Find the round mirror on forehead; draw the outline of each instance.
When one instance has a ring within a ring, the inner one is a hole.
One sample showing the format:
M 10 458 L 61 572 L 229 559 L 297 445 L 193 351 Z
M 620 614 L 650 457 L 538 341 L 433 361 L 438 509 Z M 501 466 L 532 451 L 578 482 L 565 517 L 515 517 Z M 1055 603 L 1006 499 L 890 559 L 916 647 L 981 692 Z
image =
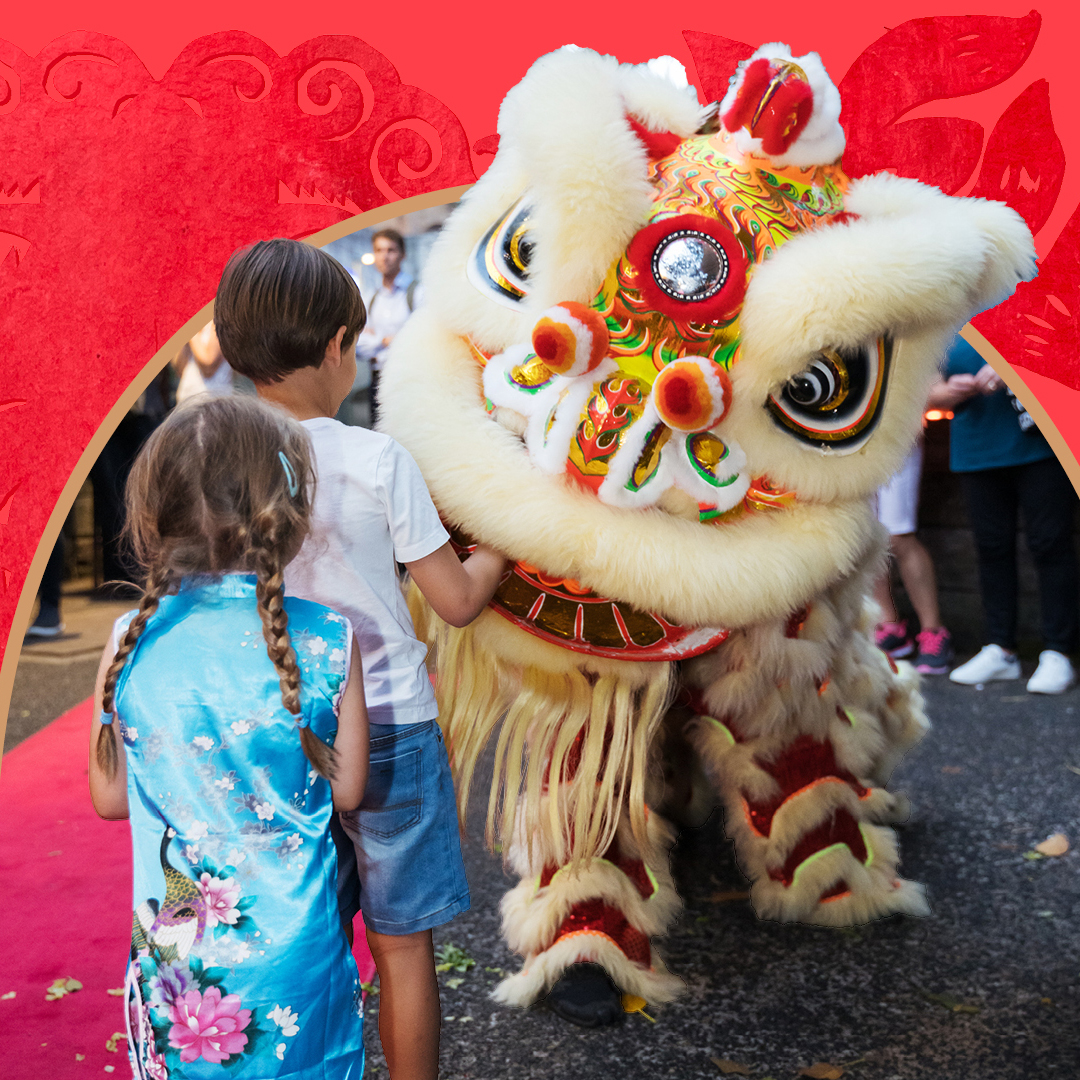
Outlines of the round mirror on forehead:
M 722 247 L 711 237 L 704 233 L 682 230 L 672 234 L 657 246 L 652 261 L 655 280 L 664 293 L 678 300 L 690 301 L 705 300 L 719 292 L 727 279 L 729 266 L 727 256 Z

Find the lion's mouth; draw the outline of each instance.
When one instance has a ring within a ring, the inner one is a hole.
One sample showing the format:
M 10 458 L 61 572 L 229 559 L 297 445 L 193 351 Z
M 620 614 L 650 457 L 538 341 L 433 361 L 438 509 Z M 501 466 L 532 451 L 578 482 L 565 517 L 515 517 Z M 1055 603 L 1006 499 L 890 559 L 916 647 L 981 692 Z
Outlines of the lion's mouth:
M 616 360 L 607 358 L 585 376 L 567 377 L 554 374 L 523 346 L 491 357 L 484 367 L 483 384 L 489 412 L 521 437 L 531 461 L 539 470 L 552 475 L 563 474 L 606 504 L 626 508 L 644 508 L 671 503 L 675 490 L 693 502 L 701 521 L 712 521 L 740 506 L 752 485 L 744 453 L 737 443 L 708 430 L 678 430 L 660 412 L 668 401 L 657 402 L 656 387 L 619 369 Z M 669 394 L 677 405 L 690 395 Z

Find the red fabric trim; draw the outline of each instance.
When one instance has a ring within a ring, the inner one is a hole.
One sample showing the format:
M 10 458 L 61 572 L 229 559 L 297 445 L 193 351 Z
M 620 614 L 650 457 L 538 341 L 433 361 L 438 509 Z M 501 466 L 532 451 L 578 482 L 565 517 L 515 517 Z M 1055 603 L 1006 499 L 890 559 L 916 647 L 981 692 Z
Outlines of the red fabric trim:
M 814 829 L 806 833 L 790 854 L 781 868 L 769 870 L 769 878 L 779 881 L 786 887 L 790 887 L 798 866 L 815 853 L 838 843 L 846 844 L 854 857 L 864 864 L 868 856 L 867 849 L 857 822 L 851 814 L 844 810 L 838 810 L 832 817 Z

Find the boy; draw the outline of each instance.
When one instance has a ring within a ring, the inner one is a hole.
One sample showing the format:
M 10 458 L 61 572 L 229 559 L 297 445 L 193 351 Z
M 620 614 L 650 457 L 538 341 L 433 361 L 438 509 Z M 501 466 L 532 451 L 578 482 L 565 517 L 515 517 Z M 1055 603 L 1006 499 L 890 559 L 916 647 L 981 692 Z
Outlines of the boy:
M 286 592 L 337 608 L 353 622 L 360 650 L 371 730 L 370 778 L 362 807 L 341 819 L 354 843 L 359 882 L 338 879 L 342 918 L 347 927 L 362 906 L 371 951 L 380 975 L 380 1035 L 392 1080 L 434 1080 L 437 1076 L 440 1015 L 431 930 L 470 906 L 461 858 L 454 795 L 434 697 L 425 669 L 426 647 L 417 640 L 396 574 L 395 561 L 402 562 L 437 614 L 453 625 L 464 626 L 482 612 L 502 576 L 505 560 L 491 549 L 480 548 L 464 563 L 458 561 L 413 459 L 387 435 L 340 424 L 332 418 L 355 380 L 355 342 L 366 320 L 358 288 L 343 267 L 317 248 L 280 238 L 235 253 L 222 273 L 214 317 L 223 353 L 234 369 L 253 380 L 260 396 L 300 419 L 312 439 L 317 476 L 311 533 L 286 573 Z M 337 836 L 344 876 L 352 845 Z

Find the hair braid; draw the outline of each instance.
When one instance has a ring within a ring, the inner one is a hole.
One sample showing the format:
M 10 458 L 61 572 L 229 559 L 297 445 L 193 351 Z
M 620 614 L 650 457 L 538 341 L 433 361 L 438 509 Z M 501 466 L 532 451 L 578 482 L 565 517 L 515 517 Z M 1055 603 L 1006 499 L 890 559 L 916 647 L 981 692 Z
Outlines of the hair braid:
M 157 566 L 150 569 L 138 612 L 132 620 L 120 641 L 113 660 L 106 672 L 102 701 L 102 713 L 110 713 L 114 711 L 115 688 L 120 674 L 144 629 L 148 620 L 156 610 L 162 597 L 167 593 L 172 583 L 172 575 L 166 566 Z M 113 724 L 103 724 L 99 733 L 96 748 L 97 761 L 106 777 L 111 780 L 115 776 L 118 763 L 118 753 Z
M 288 616 L 284 606 L 284 574 L 280 559 L 272 545 L 272 540 L 268 540 L 265 545 L 255 551 L 257 581 L 256 594 L 259 614 L 263 624 L 263 635 L 267 645 L 268 654 L 278 674 L 284 707 L 295 716 L 300 717 L 300 670 L 288 631 Z M 336 771 L 336 752 L 305 725 L 297 727 L 303 753 L 318 772 L 327 779 L 333 779 Z

